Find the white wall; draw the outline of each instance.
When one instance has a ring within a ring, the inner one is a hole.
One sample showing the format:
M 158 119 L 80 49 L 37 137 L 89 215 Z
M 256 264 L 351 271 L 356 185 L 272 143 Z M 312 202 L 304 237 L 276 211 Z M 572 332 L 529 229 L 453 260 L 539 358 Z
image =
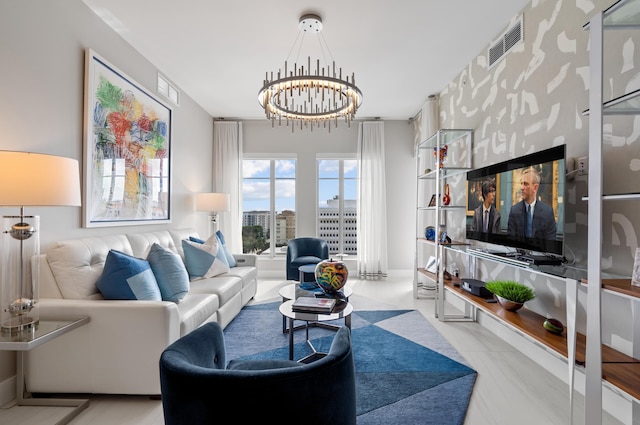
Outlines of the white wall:
M 49 1 L 0 1 L 0 149 L 27 151 L 59 155 L 77 159 L 82 165 L 83 139 L 83 106 L 84 56 L 86 48 L 91 48 L 147 89 L 155 93 L 157 69 L 114 32 L 79 0 Z M 213 124 L 212 118 L 186 94 L 182 92 L 181 107 L 174 107 L 172 154 L 172 223 L 168 225 L 154 225 L 85 229 L 81 227 L 81 208 L 71 207 L 27 208 L 27 213 L 41 215 L 41 247 L 43 251 L 52 241 L 113 233 L 138 232 L 181 227 L 196 227 L 201 234 L 205 234 L 207 229 L 206 213 L 193 213 L 192 192 L 211 191 L 212 177 L 211 167 Z M 0 405 L 5 382 L 15 374 L 15 355 L 4 350 L 0 355 Z M 0 208 L 0 215 L 14 215 L 19 211 L 15 208 Z

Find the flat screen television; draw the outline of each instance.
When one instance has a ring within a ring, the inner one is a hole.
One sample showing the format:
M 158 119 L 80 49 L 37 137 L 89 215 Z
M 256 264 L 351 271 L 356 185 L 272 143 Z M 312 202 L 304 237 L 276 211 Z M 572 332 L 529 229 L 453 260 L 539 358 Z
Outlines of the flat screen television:
M 467 172 L 467 207 L 466 238 L 513 249 L 495 249 L 493 253 L 503 255 L 507 254 L 554 257 L 563 255 L 564 229 L 565 165 L 566 145 L 561 145 Z M 484 207 L 486 198 L 490 208 Z M 527 204 L 531 210 L 527 211 Z

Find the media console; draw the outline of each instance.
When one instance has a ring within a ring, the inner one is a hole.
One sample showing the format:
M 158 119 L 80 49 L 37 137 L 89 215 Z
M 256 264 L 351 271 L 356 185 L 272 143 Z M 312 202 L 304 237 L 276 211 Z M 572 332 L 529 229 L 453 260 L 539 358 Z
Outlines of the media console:
M 467 274 L 474 279 L 481 267 L 476 262 L 490 261 L 492 269 L 504 265 L 548 279 L 547 285 L 554 285 L 553 281 L 557 282 L 559 291 L 566 291 L 565 306 L 565 317 L 556 317 L 565 323 L 565 331 L 559 336 L 544 330 L 542 324 L 548 316 L 537 313 L 525 307 L 515 312 L 510 312 L 484 298 L 472 294 L 461 287 L 461 279 L 453 277 L 451 281 L 444 281 L 443 293 L 437 295 L 444 297 L 444 292 L 453 295 L 464 303 L 465 313 L 456 317 L 452 315 L 444 316 L 446 320 L 468 320 L 478 321 L 479 311 L 495 320 L 493 326 L 482 320 L 484 326 L 496 333 L 558 377 L 568 383 L 570 394 L 570 411 L 573 411 L 573 395 L 575 388 L 575 371 L 585 374 L 586 344 L 586 335 L 577 332 L 576 326 L 578 303 L 578 287 L 583 286 L 590 287 L 587 283 L 587 270 L 567 265 L 536 265 L 518 261 L 511 257 L 468 246 L 442 246 L 443 251 L 450 255 L 457 255 L 467 259 Z M 621 400 L 635 399 L 640 401 L 640 361 L 605 344 L 601 344 L 603 366 L 602 373 L 603 389 L 603 393 L 609 412 L 614 412 Z M 640 298 L 640 288 L 630 287 L 628 279 L 621 279 L 608 276 L 602 282 L 602 288 L 606 291 L 636 299 Z M 501 324 L 512 331 L 513 339 L 517 340 L 522 337 L 532 343 L 525 349 L 521 343 L 511 341 L 511 335 L 507 340 L 504 332 L 494 330 L 496 324 Z M 561 362 L 551 364 L 545 354 L 534 354 L 538 348 L 543 348 L 543 353 L 552 353 Z M 568 375 L 557 372 L 567 367 Z
M 563 263 L 563 259 L 557 256 L 549 254 L 543 254 L 527 253 L 516 251 L 508 251 L 508 252 L 483 248 L 473 247 L 468 247 L 468 250 L 476 255 L 490 257 L 488 258 L 495 257 L 496 260 L 500 260 L 520 266 L 539 265 L 561 266 Z

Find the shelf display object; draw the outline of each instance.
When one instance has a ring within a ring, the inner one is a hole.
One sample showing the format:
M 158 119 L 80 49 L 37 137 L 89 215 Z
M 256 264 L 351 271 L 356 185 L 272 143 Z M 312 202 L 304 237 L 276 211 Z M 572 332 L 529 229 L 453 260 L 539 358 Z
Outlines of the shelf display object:
M 436 295 L 443 292 L 442 281 L 445 275 L 445 262 L 442 258 L 443 252 L 441 247 L 445 244 L 463 244 L 466 218 L 466 196 L 464 192 L 465 176 L 472 166 L 473 131 L 466 129 L 441 129 L 420 143 L 416 149 L 416 173 L 417 179 L 416 210 L 416 240 L 414 282 L 414 298 L 434 298 L 438 304 L 443 298 Z
M 605 43 L 605 36 L 609 30 L 640 30 L 640 0 L 620 0 L 607 9 L 594 15 L 584 28 L 589 31 L 589 63 L 590 69 L 589 108 L 584 114 L 589 116 L 589 137 L 588 218 L 588 271 L 585 388 L 585 424 L 590 425 L 600 424 L 602 420 L 603 400 L 603 379 L 630 396 L 625 398 L 631 403 L 631 423 L 640 423 L 640 409 L 638 402 L 640 395 L 640 349 L 640 341 L 633 340 L 631 346 L 633 356 L 623 361 L 607 358 L 602 348 L 602 296 L 604 292 L 630 299 L 634 310 L 640 309 L 640 288 L 632 286 L 631 277 L 622 279 L 606 279 L 603 273 L 603 204 L 613 202 L 635 202 L 634 207 L 640 206 L 640 193 L 604 193 L 603 177 L 605 173 L 603 150 L 605 139 L 603 135 L 603 116 L 640 116 L 640 90 L 636 90 L 607 101 L 603 99 L 604 74 L 606 61 L 604 57 L 605 49 L 612 49 L 617 43 Z M 633 324 L 632 335 L 640 336 L 640 324 L 637 319 L 629 318 Z M 614 268 L 616 259 L 614 255 Z

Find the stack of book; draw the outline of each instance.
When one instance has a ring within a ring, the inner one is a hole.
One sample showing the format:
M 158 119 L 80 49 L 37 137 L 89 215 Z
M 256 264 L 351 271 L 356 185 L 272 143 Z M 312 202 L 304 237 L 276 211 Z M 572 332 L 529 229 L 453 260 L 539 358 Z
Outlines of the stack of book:
M 294 300 L 292 307 L 293 312 L 323 313 L 331 313 L 336 303 L 336 299 L 329 298 L 303 297 L 299 297 Z

